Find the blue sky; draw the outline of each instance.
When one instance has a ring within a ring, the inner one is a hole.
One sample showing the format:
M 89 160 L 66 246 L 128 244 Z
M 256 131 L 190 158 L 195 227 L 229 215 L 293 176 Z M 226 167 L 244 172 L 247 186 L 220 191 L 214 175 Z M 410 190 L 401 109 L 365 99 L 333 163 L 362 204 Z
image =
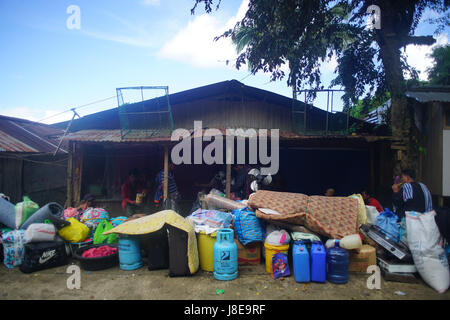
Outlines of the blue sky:
M 219 10 L 207 15 L 201 7 L 191 16 L 194 0 L 123 0 L 117 1 L 93 0 L 0 0 L 0 68 L 2 76 L 0 80 L 0 114 L 52 123 L 70 119 L 70 112 L 54 117 L 48 117 L 77 106 L 114 96 L 116 87 L 169 85 L 169 92 L 173 93 L 225 80 L 235 79 L 249 85 L 291 97 L 291 91 L 284 81 L 270 82 L 269 75 L 263 74 L 249 77 L 246 67 L 239 71 L 225 64 L 225 60 L 234 59 L 237 55 L 229 39 L 213 42 L 212 38 L 232 26 L 245 12 L 246 0 L 223 0 Z M 430 47 L 412 47 L 407 50 L 410 63 L 422 70 L 431 63 L 426 57 Z M 81 116 L 118 106 L 115 98 L 77 110 Z M 66 22 L 72 16 L 66 10 L 71 4 L 80 7 L 80 29 L 67 29 Z M 335 65 L 335 60 L 323 66 L 324 80 L 330 81 Z M 418 34 L 432 34 L 432 27 L 424 24 L 418 28 Z M 448 31 L 437 39 L 440 44 L 448 42 Z M 318 107 L 323 106 L 324 97 L 317 101 Z M 335 105 L 339 105 L 340 101 L 336 96 Z

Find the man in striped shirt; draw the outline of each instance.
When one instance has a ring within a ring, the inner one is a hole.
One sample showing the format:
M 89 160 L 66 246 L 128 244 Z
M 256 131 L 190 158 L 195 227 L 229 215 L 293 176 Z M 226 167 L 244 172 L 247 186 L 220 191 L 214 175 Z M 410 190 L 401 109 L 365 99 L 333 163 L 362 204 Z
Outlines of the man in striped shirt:
M 401 183 L 392 185 L 393 195 L 393 203 L 395 207 L 395 212 L 400 219 L 404 217 L 406 211 L 413 211 L 421 213 L 430 212 L 433 208 L 431 194 L 427 187 L 422 183 L 415 182 L 415 172 L 410 169 L 404 169 L 401 174 Z
M 173 170 L 175 166 L 174 164 L 170 162 L 168 170 L 168 198 L 172 200 L 176 203 L 180 197 L 177 187 L 175 179 L 173 174 Z M 156 188 L 154 201 L 156 205 L 160 205 L 163 201 L 164 193 L 163 187 L 164 181 L 164 169 L 162 169 L 157 175 L 155 180 L 156 184 Z

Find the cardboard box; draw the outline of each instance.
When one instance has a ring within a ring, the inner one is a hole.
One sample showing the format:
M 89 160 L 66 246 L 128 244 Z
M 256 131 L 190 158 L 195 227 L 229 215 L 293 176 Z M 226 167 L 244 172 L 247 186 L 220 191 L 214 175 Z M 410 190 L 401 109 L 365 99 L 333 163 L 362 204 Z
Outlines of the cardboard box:
M 259 265 L 261 262 L 261 243 L 259 242 L 249 244 L 245 246 L 243 246 L 236 238 L 235 241 L 237 243 L 238 249 L 238 265 Z
M 369 245 L 364 244 L 359 251 L 359 253 L 355 250 L 349 250 L 349 272 L 360 272 L 367 273 L 367 268 L 371 265 L 376 265 L 376 252 L 375 248 Z

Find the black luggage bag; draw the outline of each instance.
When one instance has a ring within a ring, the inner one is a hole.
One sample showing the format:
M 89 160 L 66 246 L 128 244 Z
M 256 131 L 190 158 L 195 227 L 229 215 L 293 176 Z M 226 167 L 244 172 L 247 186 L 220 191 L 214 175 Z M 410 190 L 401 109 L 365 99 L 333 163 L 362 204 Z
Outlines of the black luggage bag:
M 48 242 L 40 242 L 28 243 L 24 245 L 24 259 L 22 263 L 19 268 L 23 273 L 30 273 L 50 268 L 61 266 L 68 264 L 68 256 L 65 243 L 62 239 L 58 238 L 54 241 Z

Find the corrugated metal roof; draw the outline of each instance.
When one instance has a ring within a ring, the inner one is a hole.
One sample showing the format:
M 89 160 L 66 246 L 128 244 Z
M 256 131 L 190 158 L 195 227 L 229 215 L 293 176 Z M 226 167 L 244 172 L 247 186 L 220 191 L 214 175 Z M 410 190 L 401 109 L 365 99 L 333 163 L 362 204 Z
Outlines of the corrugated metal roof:
M 445 86 L 443 87 L 428 87 L 414 88 L 406 92 L 406 96 L 414 99 L 422 103 L 431 102 L 450 102 L 450 87 Z
M 120 130 L 82 130 L 66 135 L 65 140 L 84 142 L 98 142 L 103 143 L 108 142 L 119 143 L 142 142 L 167 142 L 171 141 L 171 137 L 167 136 L 163 137 L 147 137 L 135 135 L 122 139 Z M 335 136 L 331 135 L 327 136 L 310 136 L 300 135 L 296 133 L 287 131 L 279 131 L 279 138 L 283 140 L 296 140 L 300 139 L 304 140 L 323 139 L 360 139 L 371 140 L 372 136 L 351 135 L 345 136 Z M 238 130 L 234 132 L 233 136 L 246 137 L 252 137 L 255 135 L 250 131 L 243 128 L 244 132 Z M 267 132 L 256 130 L 256 136 L 260 137 L 264 136 L 271 137 L 271 131 L 267 129 Z M 206 131 L 209 129 L 203 129 L 202 133 L 203 137 L 210 137 L 216 135 L 216 133 L 211 131 Z M 223 136 L 226 134 L 226 129 L 220 128 L 219 130 Z M 193 130 L 188 130 L 193 137 L 198 136 L 198 131 L 194 135 Z
M 59 137 L 63 135 L 63 131 L 44 124 L 33 122 L 28 120 L 9 117 L 4 116 L 0 116 L 0 126 L 1 130 L 0 137 L 0 151 L 5 152 L 18 152 L 41 153 L 51 153 L 55 151 L 59 143 Z M 67 143 L 65 141 L 61 146 L 59 153 L 61 152 L 67 153 L 66 148 Z
M 34 148 L 33 148 L 26 144 L 21 142 L 21 141 L 16 139 L 10 135 L 0 130 L 0 151 L 7 152 L 38 152 L 38 150 Z

